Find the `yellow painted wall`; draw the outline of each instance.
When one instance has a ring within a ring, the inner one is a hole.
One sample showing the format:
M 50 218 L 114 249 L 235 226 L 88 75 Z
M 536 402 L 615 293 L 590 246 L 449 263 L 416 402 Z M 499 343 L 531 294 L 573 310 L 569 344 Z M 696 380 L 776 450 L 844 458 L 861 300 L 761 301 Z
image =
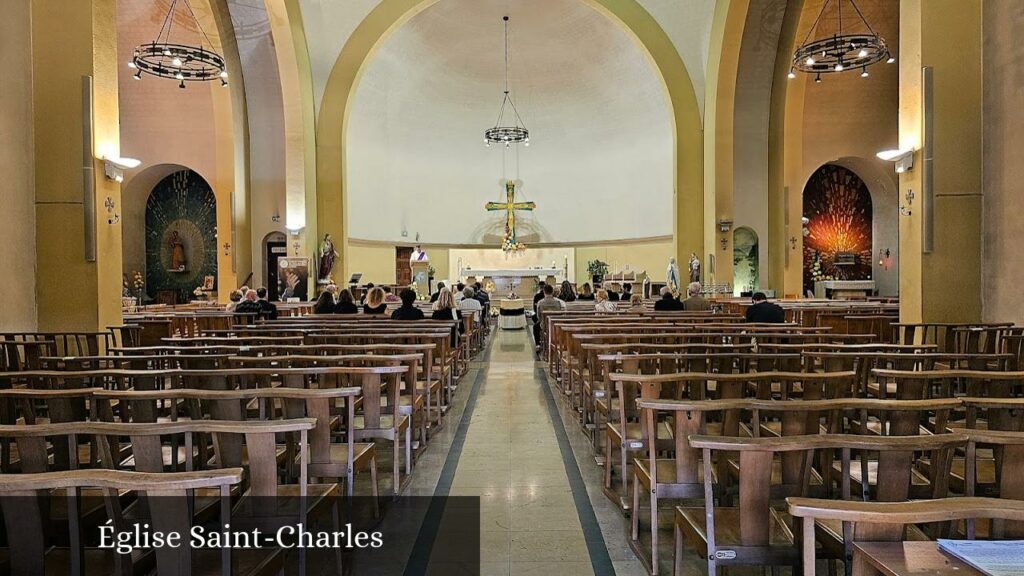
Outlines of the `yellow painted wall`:
M 0 118 L 0 132 L 3 136 L 4 144 L 0 146 L 0 173 L 4 174 L 5 182 L 0 191 L 0 200 L 6 212 L 3 226 L 0 226 L 0 261 L 16 280 L 0 284 L 0 299 L 3 303 L 3 312 L 0 316 L 0 331 L 34 330 L 36 326 L 35 214 L 33 166 L 32 67 L 30 3 L 15 2 L 6 7 L 5 16 L 0 22 L 0 36 L 3 40 L 3 49 L 0 53 Z
M 575 258 L 576 263 L 575 280 L 578 285 L 589 281 L 587 266 L 588 261 L 599 259 L 609 264 L 611 272 L 618 272 L 628 264 L 631 271 L 646 271 L 652 281 L 665 281 L 669 257 L 675 256 L 675 246 L 671 239 L 601 245 L 577 246 Z
M 104 178 L 102 165 L 95 156 L 119 155 L 115 0 L 80 2 L 76 0 L 35 0 L 32 4 L 33 87 L 35 150 L 37 282 L 38 328 L 42 330 L 98 330 L 121 322 L 121 227 L 108 225 L 104 202 L 107 196 L 120 206 L 120 186 Z M 85 152 L 93 157 L 96 213 L 96 262 L 86 262 L 84 231 L 82 113 L 82 76 L 93 76 L 93 104 L 94 138 Z
M 359 272 L 363 274 L 362 283 L 371 282 L 375 284 L 394 284 L 396 280 L 395 259 L 396 245 L 365 242 L 349 239 L 348 244 L 348 258 L 344 265 L 344 280 L 347 281 L 351 274 Z M 422 246 L 429 256 L 431 264 L 435 269 L 435 279 L 441 279 L 447 278 L 449 274 L 449 252 L 447 248 L 437 247 L 424 244 Z M 341 280 L 341 276 L 336 274 L 336 280 Z

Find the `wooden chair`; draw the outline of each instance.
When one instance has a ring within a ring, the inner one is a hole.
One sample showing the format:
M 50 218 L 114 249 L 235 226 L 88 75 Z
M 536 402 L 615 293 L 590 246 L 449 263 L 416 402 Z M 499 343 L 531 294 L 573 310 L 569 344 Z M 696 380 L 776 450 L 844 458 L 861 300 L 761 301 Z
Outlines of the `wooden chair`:
M 1024 522 L 1024 501 L 971 497 L 948 498 L 907 502 L 864 502 L 825 500 L 806 498 L 787 498 L 788 511 L 791 516 L 801 519 L 802 531 L 802 563 L 804 576 L 814 576 L 816 572 L 814 539 L 812 535 L 818 522 L 825 520 L 842 523 L 844 531 L 849 533 L 854 541 L 868 541 L 897 542 L 902 540 L 907 526 L 925 523 L 941 523 L 977 519 L 986 519 Z
M 979 495 L 1017 501 L 1024 500 L 1024 432 L 1012 431 L 974 430 L 954 429 L 954 433 L 964 433 L 969 439 L 962 471 L 954 465 L 953 478 L 963 477 L 963 494 L 968 497 Z M 1000 539 L 1012 538 L 1017 539 L 1024 538 L 1024 522 L 1008 522 L 986 526 L 984 531 L 985 537 Z M 976 532 L 975 522 L 967 521 L 965 529 L 967 538 L 974 539 Z
M 875 437 L 824 434 L 820 435 L 752 439 L 706 436 L 690 436 L 690 446 L 701 451 L 704 470 L 704 509 L 677 508 L 675 516 L 677 570 L 681 566 L 684 544 L 689 541 L 708 562 L 708 574 L 716 574 L 718 566 L 741 564 L 795 565 L 800 558 L 791 529 L 772 504 L 772 464 L 775 453 L 800 453 L 803 472 L 787 498 L 805 495 L 809 489 L 814 452 L 818 450 L 839 451 L 843 478 L 847 478 L 853 451 L 867 451 L 904 456 L 905 466 L 901 469 L 886 467 L 883 474 L 892 484 L 885 489 L 903 493 L 897 500 L 906 500 L 909 478 L 910 454 L 916 451 L 928 451 L 935 463 L 944 462 L 947 471 L 954 450 L 965 445 L 967 437 L 953 434 L 923 437 Z M 711 480 L 714 462 L 722 462 L 722 455 L 740 452 L 738 508 L 715 506 L 715 488 Z M 804 532 L 804 538 L 815 533 L 833 559 L 836 545 L 848 560 L 853 543 L 841 526 L 838 530 L 830 523 L 818 523 L 815 532 Z M 842 481 L 841 498 L 851 499 L 850 482 Z
M 282 550 L 272 549 L 233 550 L 227 547 L 220 550 L 194 549 L 190 546 L 156 548 L 151 551 L 138 550 L 132 554 L 120 555 L 111 550 L 88 550 L 83 547 L 76 513 L 70 514 L 71 550 L 47 549 L 43 516 L 38 505 L 39 491 L 64 490 L 69 494 L 69 506 L 74 512 L 82 488 L 100 489 L 104 491 L 136 491 L 148 500 L 154 528 L 160 531 L 188 534 L 194 523 L 187 507 L 158 500 L 172 498 L 183 504 L 191 490 L 216 488 L 226 502 L 230 487 L 242 481 L 242 469 L 233 468 L 203 471 L 160 474 L 106 470 L 78 470 L 0 476 L 0 497 L 4 497 L 3 515 L 7 532 L 11 574 L 48 574 L 63 573 L 78 576 L 85 573 L 128 574 L 151 567 L 161 574 L 197 575 L 204 574 L 244 574 L 254 576 L 271 576 L 284 569 Z M 116 532 L 128 531 L 130 527 L 121 513 L 117 499 L 107 498 L 108 513 Z M 221 524 L 231 524 L 230 506 L 222 506 Z M 11 505 L 14 498 L 22 505 Z

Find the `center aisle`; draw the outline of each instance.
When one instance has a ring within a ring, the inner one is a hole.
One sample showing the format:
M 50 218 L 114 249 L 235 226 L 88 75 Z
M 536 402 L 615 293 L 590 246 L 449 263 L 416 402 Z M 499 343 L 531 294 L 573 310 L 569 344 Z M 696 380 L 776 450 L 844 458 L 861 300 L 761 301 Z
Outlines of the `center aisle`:
M 522 575 L 635 574 L 640 566 L 626 546 L 621 516 L 595 515 L 594 506 L 610 509 L 599 488 L 600 470 L 581 442 L 583 435 L 563 424 L 541 365 L 535 361 L 532 341 L 525 330 L 509 331 L 495 329 L 488 349 L 460 383 L 459 398 L 443 431 L 439 453 L 424 455 L 416 473 L 422 473 L 422 481 L 411 486 L 409 493 L 481 497 L 481 552 L 482 574 Z M 604 540 L 614 543 L 611 556 Z M 593 500 L 595 494 L 604 501 Z

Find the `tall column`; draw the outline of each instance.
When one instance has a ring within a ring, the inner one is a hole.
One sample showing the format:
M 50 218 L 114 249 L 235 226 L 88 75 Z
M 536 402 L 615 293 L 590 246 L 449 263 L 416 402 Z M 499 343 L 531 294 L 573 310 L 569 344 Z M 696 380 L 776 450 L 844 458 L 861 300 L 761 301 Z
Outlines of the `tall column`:
M 115 0 L 32 0 L 32 20 L 36 238 L 36 288 L 39 330 L 101 330 L 121 322 L 120 302 L 122 269 L 121 225 L 108 223 L 107 200 L 113 204 L 113 213 L 120 214 L 120 184 L 106 178 L 100 156 L 119 156 L 119 135 Z M 91 78 L 92 107 L 86 107 L 88 88 L 83 88 L 83 77 Z M 83 127 L 90 117 L 93 128 L 91 142 Z
M 900 50 L 899 141 L 902 149 L 915 149 L 913 170 L 899 175 L 899 198 L 902 214 L 900 218 L 900 278 L 901 320 L 905 322 L 964 322 L 981 320 L 982 125 L 981 42 L 982 0 L 902 0 L 900 6 Z M 926 83 L 924 69 L 931 70 L 931 111 L 927 114 Z M 926 158 L 926 143 L 930 143 L 931 158 Z

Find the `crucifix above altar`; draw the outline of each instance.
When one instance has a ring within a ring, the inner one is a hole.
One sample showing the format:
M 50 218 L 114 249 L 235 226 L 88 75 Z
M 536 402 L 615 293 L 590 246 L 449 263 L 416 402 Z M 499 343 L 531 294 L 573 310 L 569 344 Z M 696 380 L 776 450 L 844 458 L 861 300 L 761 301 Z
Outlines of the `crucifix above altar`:
M 535 202 L 515 202 L 515 182 L 511 179 L 506 181 L 505 185 L 506 191 L 506 202 L 502 203 L 496 202 L 489 202 L 485 205 L 485 209 L 489 211 L 497 211 L 504 210 L 506 213 L 506 219 L 505 230 L 501 248 L 506 252 L 524 250 L 525 246 L 518 242 L 516 236 L 516 211 L 533 211 L 536 207 Z

